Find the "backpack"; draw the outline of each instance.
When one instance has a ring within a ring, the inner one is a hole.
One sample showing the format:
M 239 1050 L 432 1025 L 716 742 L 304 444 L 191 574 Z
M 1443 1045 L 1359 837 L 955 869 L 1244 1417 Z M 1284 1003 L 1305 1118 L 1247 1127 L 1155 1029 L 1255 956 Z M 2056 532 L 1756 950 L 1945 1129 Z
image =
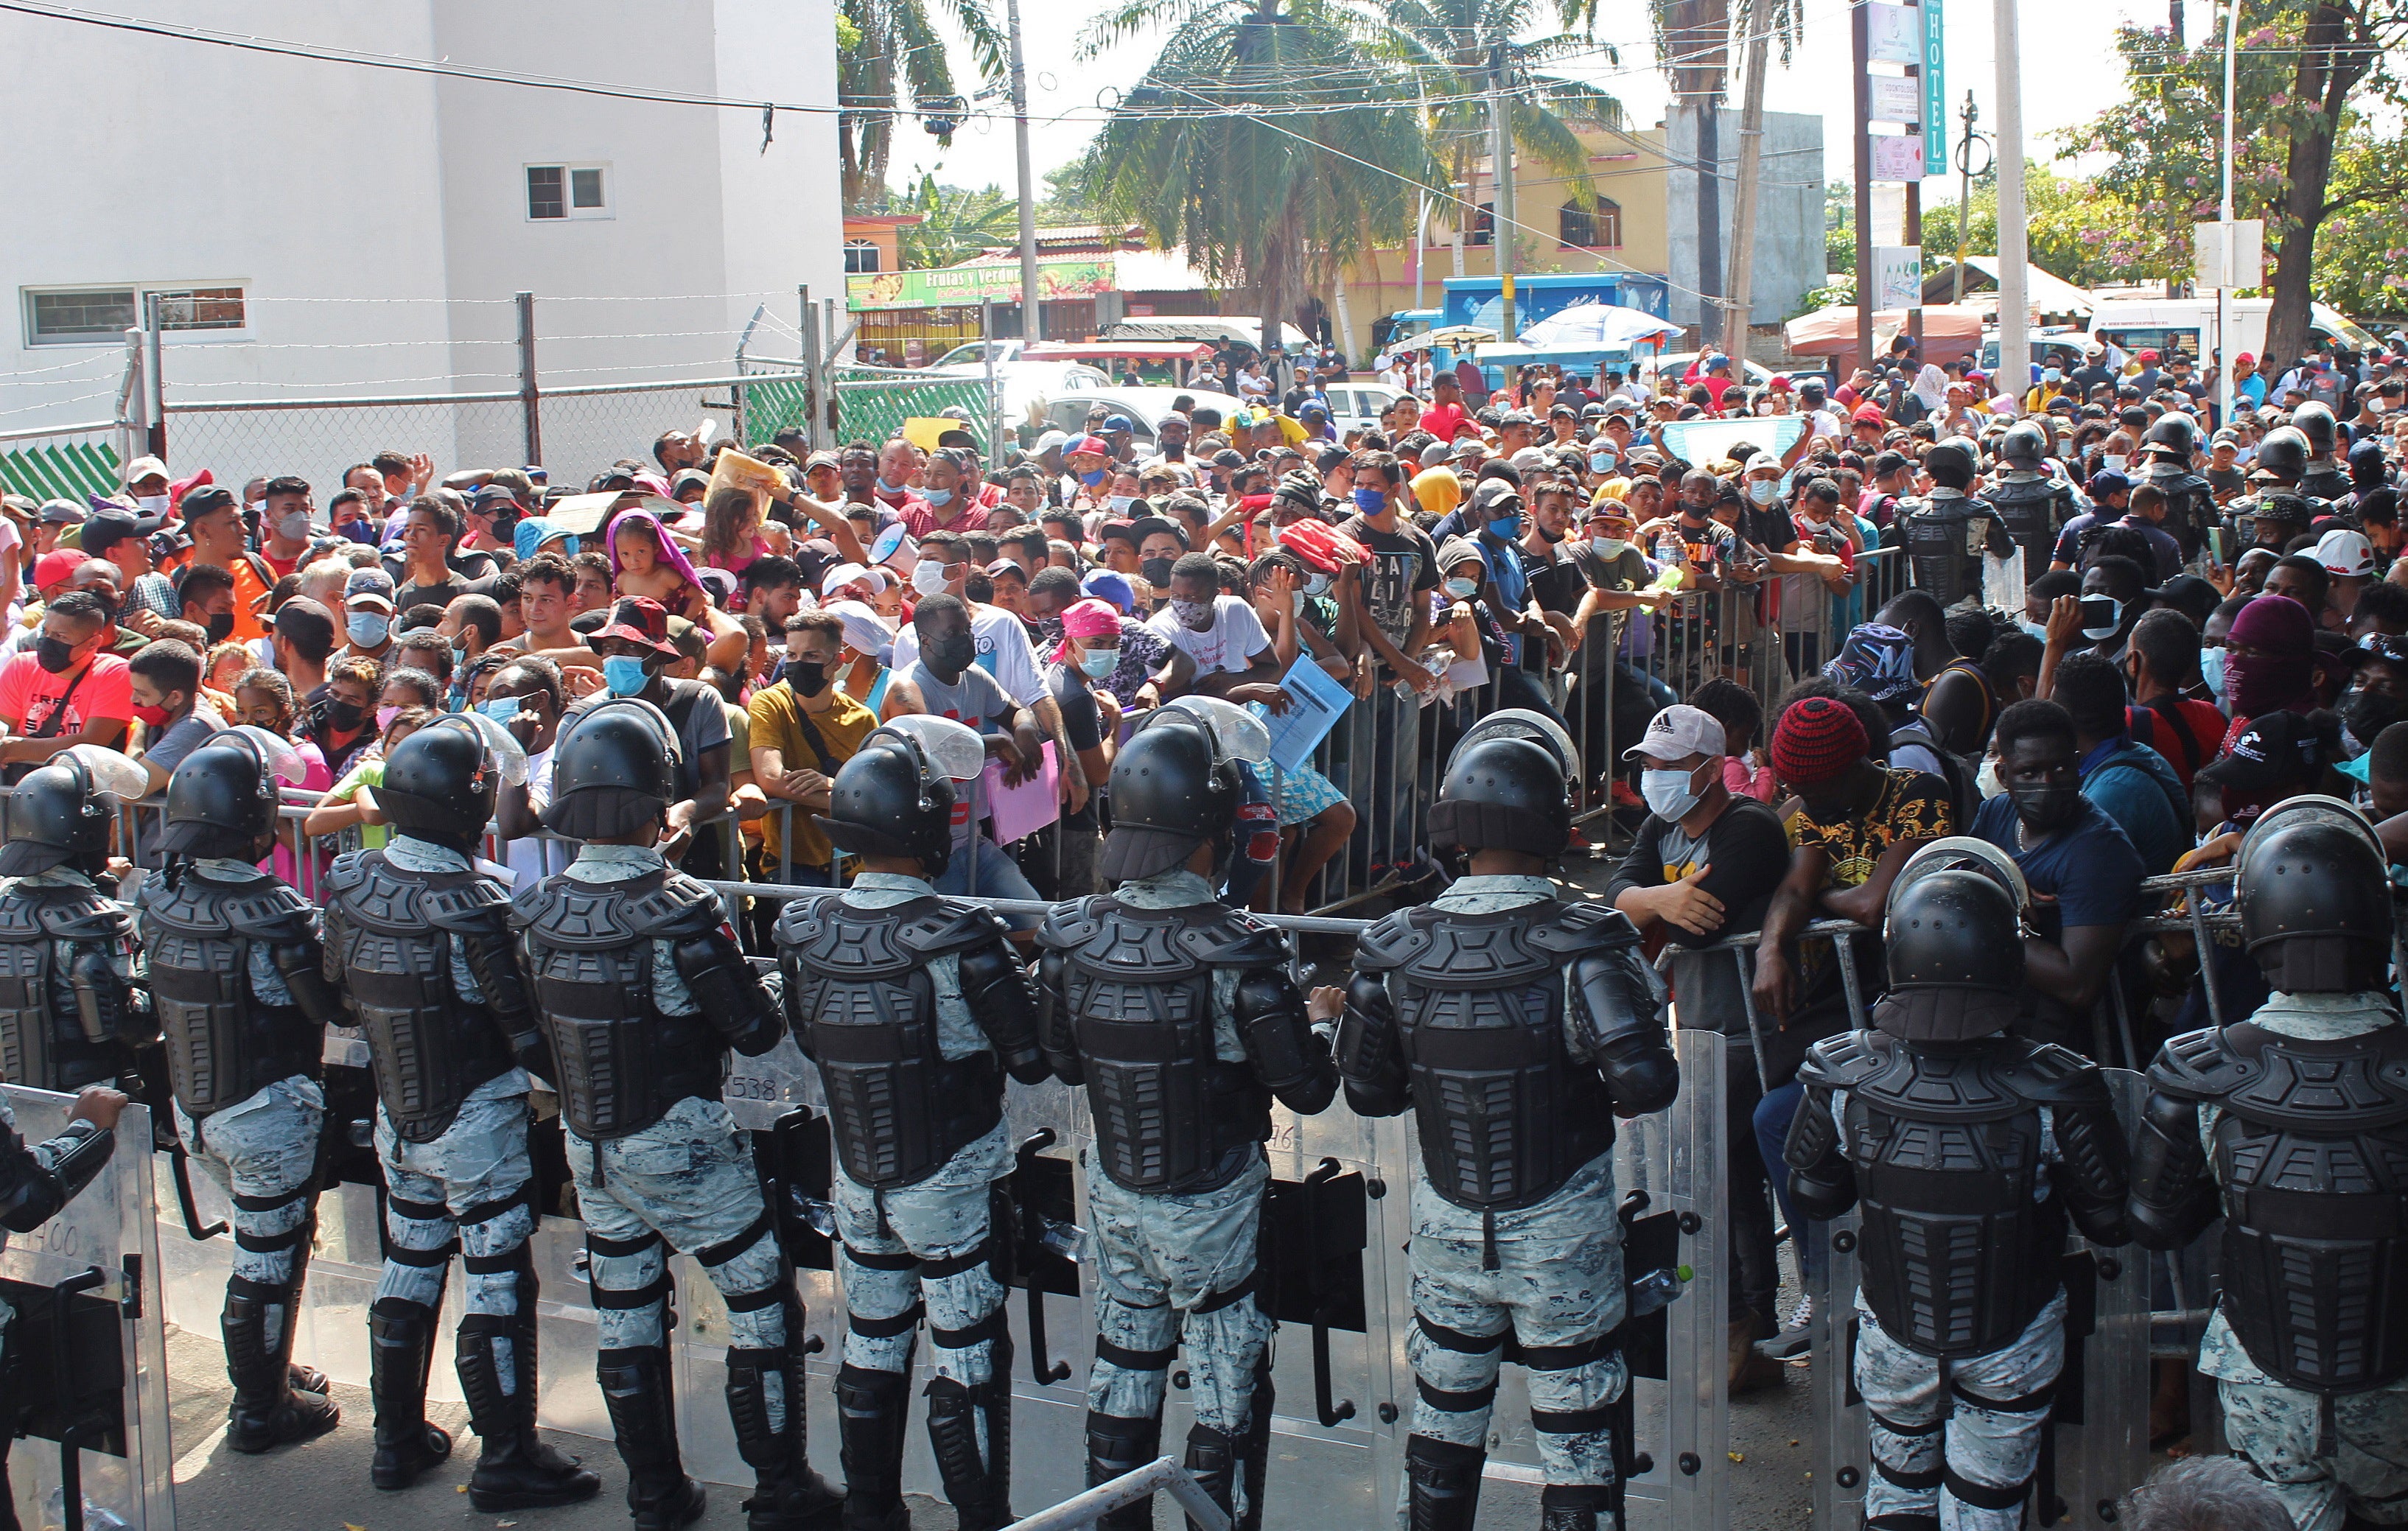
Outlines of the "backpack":
M 1928 750 L 1941 763 L 1940 774 L 1947 788 L 1952 810 L 1952 823 L 1956 833 L 1970 834 L 1971 823 L 1982 804 L 1975 767 L 1959 755 L 1941 745 L 1930 732 L 1928 723 L 1918 715 L 1890 730 L 1893 751 L 1899 743 L 1918 744 Z

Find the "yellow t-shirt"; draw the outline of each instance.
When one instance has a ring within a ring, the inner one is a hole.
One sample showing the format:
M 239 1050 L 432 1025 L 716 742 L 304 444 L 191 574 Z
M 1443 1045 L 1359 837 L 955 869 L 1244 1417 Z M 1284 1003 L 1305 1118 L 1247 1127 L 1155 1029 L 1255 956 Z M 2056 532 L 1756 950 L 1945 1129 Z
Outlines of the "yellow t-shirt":
M 787 681 L 755 692 L 749 703 L 750 737 L 748 747 L 777 748 L 786 770 L 825 769 L 803 728 L 803 707 Z M 773 798 L 773 810 L 762 820 L 765 862 L 774 870 L 781 856 L 781 825 L 791 808 L 795 837 L 794 865 L 824 867 L 831 864 L 833 850 L 824 832 L 811 823 L 810 810 Z M 856 753 L 863 738 L 878 724 L 875 713 L 839 690 L 827 711 L 810 715 L 810 722 L 830 761 L 838 766 Z

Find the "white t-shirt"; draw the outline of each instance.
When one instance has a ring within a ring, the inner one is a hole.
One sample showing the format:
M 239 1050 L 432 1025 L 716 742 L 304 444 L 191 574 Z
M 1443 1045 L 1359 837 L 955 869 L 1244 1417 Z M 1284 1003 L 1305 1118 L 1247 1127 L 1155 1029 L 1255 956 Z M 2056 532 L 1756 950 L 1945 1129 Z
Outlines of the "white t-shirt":
M 975 644 L 975 664 L 989 673 L 1016 703 L 1031 708 L 1047 692 L 1025 628 L 1010 611 L 993 606 L 972 606 L 971 627 Z M 900 671 L 919 657 L 919 641 L 914 624 L 905 622 L 896 635 L 889 669 Z
M 565 842 L 530 836 L 507 842 L 505 859 L 512 874 L 514 894 L 526 889 L 545 876 L 566 871 L 573 857 L 573 848 Z M 539 818 L 551 802 L 552 780 L 551 748 L 528 757 L 528 796 L 530 808 Z
M 1167 642 L 1187 653 L 1194 660 L 1199 674 L 1242 673 L 1250 668 L 1253 657 L 1272 647 L 1267 634 L 1248 601 L 1226 594 L 1215 597 L 1213 625 L 1201 632 L 1187 628 L 1168 606 L 1150 619 L 1147 625 Z

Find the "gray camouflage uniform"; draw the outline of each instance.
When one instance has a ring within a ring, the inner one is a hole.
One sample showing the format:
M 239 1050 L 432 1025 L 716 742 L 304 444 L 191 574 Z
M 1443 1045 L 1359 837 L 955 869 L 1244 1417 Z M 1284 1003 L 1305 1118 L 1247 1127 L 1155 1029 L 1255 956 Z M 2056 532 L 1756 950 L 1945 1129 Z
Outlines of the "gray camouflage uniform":
M 50 941 L 50 986 L 46 997 L 53 1023 L 52 1065 L 50 1079 L 22 1078 L 0 1049 L 0 1079 L 24 1086 L 69 1093 L 88 1083 L 111 1082 L 125 1056 L 117 1042 L 135 1038 L 115 1038 L 91 1045 L 74 1022 L 79 1010 L 76 986 L 71 976 L 79 955 L 87 946 L 99 946 L 118 978 L 130 983 L 136 972 L 136 945 L 130 934 L 108 943 L 55 937 Z M 69 864 L 0 882 L 0 902 L 44 890 L 72 889 L 101 896 L 91 878 Z M 136 990 L 129 994 L 129 1008 L 143 1007 L 141 1024 L 151 1025 L 147 1015 L 148 995 Z

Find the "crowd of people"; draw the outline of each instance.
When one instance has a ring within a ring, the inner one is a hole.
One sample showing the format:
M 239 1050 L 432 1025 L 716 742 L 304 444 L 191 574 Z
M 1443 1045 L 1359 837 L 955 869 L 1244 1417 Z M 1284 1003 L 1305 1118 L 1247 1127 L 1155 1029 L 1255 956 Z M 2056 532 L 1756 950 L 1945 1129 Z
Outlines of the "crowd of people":
M 242 896 L 255 1003 L 308 1024 L 429 1025 L 438 998 L 398 998 L 381 1022 L 322 986 L 373 994 L 402 934 L 452 947 L 453 998 L 500 1032 L 425 1061 L 449 1081 L 377 1080 L 393 1245 L 375 1332 L 423 1395 L 427 1270 L 459 1237 L 477 1287 L 461 1365 L 487 1389 L 485 1509 L 564 1502 L 592 1481 L 532 1437 L 523 1152 L 526 1070 L 557 1081 L 606 1307 L 605 1392 L 654 1524 L 689 1508 L 671 1428 L 610 1390 L 653 1388 L 662 1241 L 702 1256 L 743 1324 L 762 1526 L 804 1523 L 833 1500 L 801 1457 L 774 1247 L 756 1219 L 646 1166 L 665 1113 L 714 1105 L 717 1059 L 794 1031 L 823 1071 L 909 1061 L 852 1052 L 817 1003 L 894 1020 L 881 952 L 930 959 L 922 1066 L 939 1076 L 985 1047 L 897 1166 L 894 1123 L 829 1083 L 857 1207 L 838 1198 L 846 1285 L 896 1309 L 854 1322 L 848 1410 L 897 1436 L 914 1269 L 958 1387 L 931 1401 L 931 1437 L 965 1519 L 997 1524 L 995 1293 L 953 1284 L 987 1237 L 954 1203 L 1000 1174 L 977 1100 L 1012 1077 L 1085 1082 L 1131 1137 L 1097 1158 L 1125 1240 L 1090 1398 L 1093 1471 L 1150 1457 L 1171 1309 L 1216 1352 L 1214 1437 L 1190 1453 L 1224 1502 L 1261 1509 L 1247 1402 L 1263 1336 L 1198 1249 L 1251 1263 L 1257 1104 L 1386 1113 L 1419 1100 L 1436 1208 L 1418 1235 L 1414 1505 L 1468 1527 L 1495 1367 L 1501 1267 L 1589 1268 L 1548 1241 L 1613 1202 L 1581 1119 L 1671 1098 L 1636 945 L 1696 953 L 1669 966 L 1681 1024 L 1727 1035 L 1734 1391 L 1775 1384 L 1836 1315 L 1778 1310 L 1777 1238 L 1845 1208 L 1846 1094 L 1877 1077 L 1840 1044 L 1889 1014 L 1915 1044 L 2008 1035 L 2049 1068 L 2145 1067 L 2163 1043 L 2335 994 L 2398 1019 L 2363 952 L 2285 970 L 2248 926 L 2248 875 L 2149 881 L 2235 863 L 2268 818 L 2315 795 L 2364 829 L 2370 876 L 2408 848 L 2408 560 L 2396 560 L 2407 351 L 2307 358 L 2214 422 L 2190 357 L 2051 356 L 2021 390 L 1899 342 L 1885 368 L 1753 387 L 1711 351 L 1686 378 L 1386 367 L 1412 385 L 1375 430 L 1335 434 L 1319 366 L 1255 363 L 1244 409 L 1092 418 L 990 454 L 965 419 L 824 451 L 793 435 L 740 446 L 675 430 L 580 485 L 383 451 L 326 487 L 282 476 L 235 486 L 137 457 L 115 495 L 5 505 L 0 590 L 13 615 L 0 683 L 0 777 L 133 803 L 82 874 L 0 847 L 6 894 L 136 885 L 183 1147 L 232 1190 L 247 1239 L 226 1313 L 240 1450 L 331 1428 L 333 1409 L 289 1356 L 316 1084 L 233 1069 L 197 1083 L 174 1027 L 217 1025 L 209 995 L 166 976 L 156 932 L 220 930 L 188 904 Z M 1516 1098 L 1565 1136 L 1528 1165 L 1478 1111 L 1441 1152 L 1446 1048 L 1421 1056 L 1399 1037 L 1450 1025 L 1429 931 L 1545 924 L 1525 955 L 1567 981 L 1538 1045 L 1598 1066 L 1604 1095 Z M 1260 1093 L 1164 1167 L 1160 1059 L 1092 1048 L 1112 1024 L 1180 1010 L 1106 982 L 1115 940 L 1195 969 Z M 1953 985 L 1884 943 L 1910 861 L 1952 838 L 1984 845 L 2017 902 L 1985 958 L 1950 956 L 1997 1004 L 1915 999 Z M 1578 1352 L 1548 1378 L 1570 1425 L 1541 1441 L 1563 1525 L 1609 1505 L 1602 1409 L 1619 1366 L 1587 1310 L 1566 1329 L 1517 1312 L 1523 1345 Z M 2178 1245 L 2206 1221 L 2157 1180 L 2127 1227 L 2121 1151 L 2088 1158 L 2069 1095 L 2047 1151 L 2086 1235 Z M 1400 910 L 1357 943 L 1351 983 L 1303 999 L 1273 935 L 1233 910 L 1307 911 L 1343 881 Z M 1891 1441 L 1900 1515 L 2022 1493 L 2012 1430 L 1960 1461 L 1952 1424 L 1945 1491 L 1928 1447 Z M 2322 1442 L 2301 1463 L 2235 1443 L 2307 1524 L 2377 1481 Z M 399 1487 L 444 1451 L 398 1383 L 379 1409 L 379 1483 Z M 1245 745 L 1335 694 L 1365 721 L 1283 767 Z M 886 917 L 940 895 L 1062 904 L 1054 915 L 933 926 Z M 515 1182 L 463 1175 L 446 1148 L 463 1131 L 523 1143 Z M 745 881 L 838 891 L 860 931 L 740 895 Z M 2279 1392 L 2297 1371 L 2236 1360 L 2257 1330 L 2210 1331 L 2212 1374 Z M 1603 895 L 1565 901 L 1547 864 L 1584 848 L 1619 853 Z M 1038 952 L 1042 1003 L 1106 1031 L 1011 1030 Z M 2151 1079 L 2180 1101 L 2221 1100 L 2176 1043 Z M 2186 1431 L 2187 1377 L 2164 1366 L 2151 1428 L 2164 1441 Z M 662 1035 L 624 1057 L 624 994 L 651 983 Z M 394 904 L 475 883 L 452 916 L 392 925 Z M 1674 450 L 1701 420 L 1756 427 L 1698 462 Z M 785 1023 L 758 991 L 745 952 L 785 957 Z M 14 793 L 6 839 L 38 849 L 52 828 Z M 2220 916 L 2204 943 L 2149 921 L 2193 906 Z M 1211 907 L 1182 940 L 1162 947 L 1151 914 Z M 412 1138 L 398 1099 L 454 1092 Z M 1881 1384 L 1914 1387 L 1911 1335 Z

